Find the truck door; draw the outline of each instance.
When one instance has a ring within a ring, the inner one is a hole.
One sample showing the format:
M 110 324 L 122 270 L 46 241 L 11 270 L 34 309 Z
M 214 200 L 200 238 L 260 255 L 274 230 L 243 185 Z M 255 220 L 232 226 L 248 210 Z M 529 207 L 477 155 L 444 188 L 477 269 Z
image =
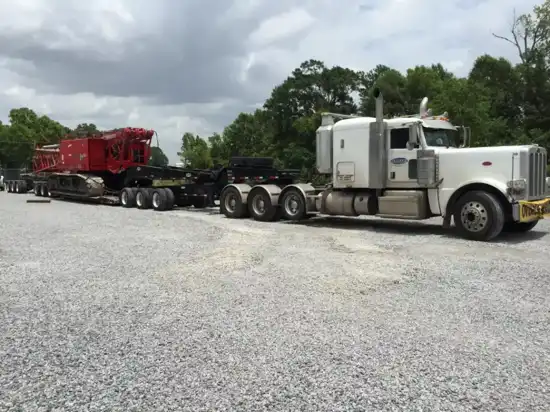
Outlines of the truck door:
M 409 130 L 406 126 L 405 128 L 391 129 L 387 133 L 388 145 L 388 187 L 401 187 L 406 188 L 418 185 L 417 180 L 417 152 L 418 148 L 411 150 L 407 150 L 407 144 L 409 137 Z

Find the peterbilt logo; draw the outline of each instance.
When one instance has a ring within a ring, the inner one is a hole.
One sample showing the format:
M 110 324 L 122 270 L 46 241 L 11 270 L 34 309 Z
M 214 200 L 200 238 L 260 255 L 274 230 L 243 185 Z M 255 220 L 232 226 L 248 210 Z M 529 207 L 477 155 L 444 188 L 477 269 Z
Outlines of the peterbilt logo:
M 400 165 L 404 164 L 408 162 L 408 159 L 403 157 L 401 157 L 397 158 L 391 159 L 391 163 L 395 165 Z

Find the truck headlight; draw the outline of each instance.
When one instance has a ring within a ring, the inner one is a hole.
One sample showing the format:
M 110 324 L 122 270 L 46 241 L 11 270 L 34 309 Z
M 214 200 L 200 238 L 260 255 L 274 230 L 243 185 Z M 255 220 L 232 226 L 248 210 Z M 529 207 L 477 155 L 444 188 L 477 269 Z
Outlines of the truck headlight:
M 512 180 L 507 182 L 507 186 L 510 193 L 512 194 L 519 195 L 525 192 L 527 185 L 527 183 L 525 179 L 515 179 L 517 180 Z

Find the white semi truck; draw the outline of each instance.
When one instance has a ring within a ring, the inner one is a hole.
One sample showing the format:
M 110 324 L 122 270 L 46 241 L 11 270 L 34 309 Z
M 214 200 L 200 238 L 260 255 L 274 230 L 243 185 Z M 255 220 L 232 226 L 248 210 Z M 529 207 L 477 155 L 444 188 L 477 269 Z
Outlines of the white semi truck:
M 322 125 L 317 129 L 316 152 L 318 173 L 332 176 L 332 184 L 320 189 L 303 183 L 287 185 L 234 183 L 226 186 L 220 196 L 220 210 L 226 216 L 232 218 L 252 217 L 261 221 L 272 221 L 281 218 L 296 221 L 317 215 L 348 216 L 370 215 L 382 218 L 420 220 L 442 215 L 444 227 L 450 227 L 453 218 L 456 229 L 461 236 L 472 240 L 489 241 L 504 231 L 523 232 L 531 230 L 541 218 L 550 217 L 550 197 L 548 193 L 550 178 L 546 177 L 547 153 L 544 148 L 534 145 L 468 148 L 456 146 L 457 129 L 445 116 L 432 116 L 427 109 L 427 97 L 422 101 L 418 115 L 388 119 L 383 118 L 383 96 L 376 90 L 376 117 L 343 116 L 327 113 L 323 115 Z

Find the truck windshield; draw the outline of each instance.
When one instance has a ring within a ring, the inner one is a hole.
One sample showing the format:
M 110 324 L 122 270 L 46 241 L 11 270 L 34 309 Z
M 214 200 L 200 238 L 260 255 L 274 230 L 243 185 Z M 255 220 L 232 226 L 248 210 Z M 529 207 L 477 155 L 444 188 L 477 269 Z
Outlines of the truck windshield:
M 423 127 L 425 137 L 427 146 L 438 147 L 456 147 L 457 131 L 448 129 L 440 129 Z

